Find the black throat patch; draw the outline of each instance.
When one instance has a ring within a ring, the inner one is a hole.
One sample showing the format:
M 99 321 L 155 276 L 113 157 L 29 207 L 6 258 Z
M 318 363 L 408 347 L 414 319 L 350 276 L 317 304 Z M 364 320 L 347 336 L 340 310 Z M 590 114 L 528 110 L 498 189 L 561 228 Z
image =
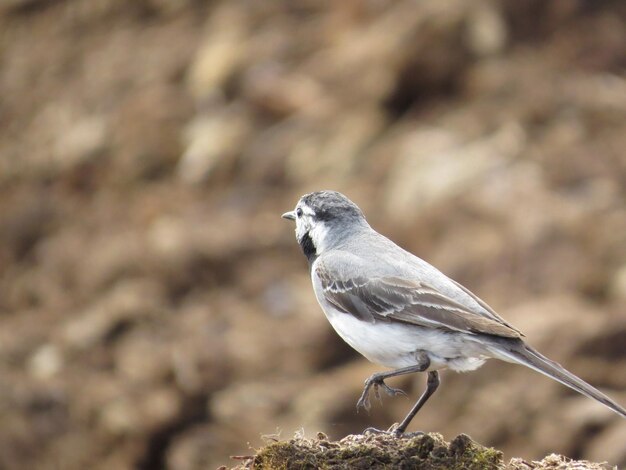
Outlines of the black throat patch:
M 301 247 L 303 252 L 307 258 L 310 264 L 317 258 L 316 248 L 311 237 L 307 231 L 299 241 Z

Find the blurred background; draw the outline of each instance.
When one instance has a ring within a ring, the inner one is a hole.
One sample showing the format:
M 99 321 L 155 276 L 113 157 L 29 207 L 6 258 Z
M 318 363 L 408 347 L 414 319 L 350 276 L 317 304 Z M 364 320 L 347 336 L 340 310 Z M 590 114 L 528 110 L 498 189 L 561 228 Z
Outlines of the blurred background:
M 376 228 L 475 291 L 528 336 L 528 342 L 626 405 L 626 3 L 618 1 L 372 0 L 321 1 L 81 0 L 3 0 L 0 4 L 0 469 L 50 469 L 117 468 L 196 470 L 234 464 L 229 455 L 248 454 L 263 443 L 260 435 L 327 432 L 333 438 L 401 420 L 424 387 L 424 376 L 390 381 L 410 394 L 373 403 L 371 414 L 354 411 L 365 378 L 379 369 L 346 347 L 330 328 L 314 298 L 305 261 L 294 239 L 293 225 L 279 218 L 303 193 L 318 189 L 339 189 L 360 205 Z M 538 458 L 550 452 L 626 465 L 626 422 L 600 405 L 525 368 L 491 362 L 473 374 L 444 373 L 441 388 L 411 427 L 441 433 L 449 440 L 461 432 L 504 451 L 506 457 Z

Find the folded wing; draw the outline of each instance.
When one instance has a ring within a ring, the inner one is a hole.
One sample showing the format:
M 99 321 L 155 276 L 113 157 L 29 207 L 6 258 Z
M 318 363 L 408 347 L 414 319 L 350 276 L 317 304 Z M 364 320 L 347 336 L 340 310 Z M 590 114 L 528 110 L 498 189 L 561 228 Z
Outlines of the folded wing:
M 462 290 L 474 299 L 485 311 L 471 309 L 450 298 L 427 284 L 423 282 L 396 276 L 387 276 L 368 278 L 358 276 L 350 278 L 344 277 L 333 271 L 324 263 L 318 263 L 315 269 L 321 283 L 324 295 L 327 301 L 340 311 L 354 315 L 364 321 L 374 322 L 381 321 L 397 321 L 421 326 L 471 334 L 485 334 L 517 339 L 522 336 L 520 332 L 502 320 L 492 309 L 466 289 Z

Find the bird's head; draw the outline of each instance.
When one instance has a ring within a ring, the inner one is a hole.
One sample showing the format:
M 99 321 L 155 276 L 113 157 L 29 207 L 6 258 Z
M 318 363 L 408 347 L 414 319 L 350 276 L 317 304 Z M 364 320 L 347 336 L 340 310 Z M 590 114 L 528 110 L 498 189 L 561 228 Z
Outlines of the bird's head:
M 324 190 L 307 194 L 301 197 L 293 211 L 286 212 L 282 217 L 296 222 L 296 238 L 308 259 L 312 261 L 326 250 L 334 247 L 357 229 L 368 225 L 360 208 L 340 192 Z

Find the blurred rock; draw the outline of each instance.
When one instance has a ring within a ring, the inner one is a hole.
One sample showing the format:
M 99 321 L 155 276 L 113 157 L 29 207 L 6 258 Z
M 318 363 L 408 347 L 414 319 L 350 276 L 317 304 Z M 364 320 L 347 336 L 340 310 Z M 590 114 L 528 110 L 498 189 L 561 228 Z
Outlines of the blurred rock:
M 330 128 L 328 133 L 312 138 L 307 142 L 301 143 L 293 149 L 286 162 L 287 179 L 304 185 L 308 178 L 324 175 L 328 175 L 337 185 L 341 181 L 346 179 L 357 169 L 360 157 L 374 135 L 378 134 L 384 126 L 384 119 L 380 112 L 374 109 L 356 109 L 352 112 L 346 113 L 336 125 Z
M 492 2 L 484 2 L 472 11 L 469 15 L 467 27 L 467 37 L 471 51 L 478 56 L 485 57 L 495 55 L 502 52 L 506 44 L 507 38 L 507 26 L 503 17 L 496 4 Z
M 102 118 L 94 117 L 89 117 L 79 121 L 69 130 L 60 134 L 54 146 L 55 153 L 58 159 L 62 159 L 62 167 L 72 167 L 78 164 L 95 157 L 102 152 L 107 143 L 107 126 Z
M 51 344 L 46 344 L 35 351 L 29 361 L 29 368 L 32 375 L 37 378 L 42 379 L 47 379 L 53 377 L 62 369 L 64 362 L 62 355 L 58 348 Z
M 122 378 L 125 381 L 137 383 L 155 383 L 162 382 L 172 372 L 172 361 L 170 351 L 163 347 L 163 341 L 156 340 L 145 335 L 129 335 L 119 342 L 115 349 L 115 355 L 116 371 Z
M 504 167 L 521 151 L 525 138 L 523 130 L 519 125 L 512 123 L 503 126 L 493 134 L 473 142 L 462 142 L 459 137 L 440 129 L 430 129 L 420 130 L 408 135 L 391 171 L 388 182 L 388 208 L 391 215 L 396 214 L 397 222 L 407 221 L 406 214 L 419 215 L 420 210 L 443 202 L 447 199 L 461 194 L 474 185 L 479 186 L 481 181 L 488 174 Z
M 157 11 L 161 14 L 168 15 L 172 15 L 184 13 L 185 9 L 193 8 L 196 0 L 143 0 L 146 5 L 146 9 L 150 7 Z
M 240 107 L 232 107 L 224 110 L 199 115 L 191 122 L 186 130 L 186 148 L 178 164 L 178 173 L 182 181 L 186 183 L 200 183 L 212 177 L 214 172 L 221 170 L 220 176 L 225 177 L 235 165 L 235 158 L 241 150 L 250 128 L 246 111 Z
M 157 314 L 161 304 L 159 300 L 159 292 L 157 286 L 150 282 L 138 281 L 128 281 L 116 286 L 105 296 L 67 322 L 62 328 L 61 337 L 66 345 L 72 348 L 83 349 L 90 348 L 106 340 L 107 336 L 115 333 L 116 329 L 124 328 L 125 324 L 132 324 L 145 317 Z
M 626 264 L 617 270 L 614 274 L 609 287 L 609 292 L 611 296 L 614 300 L 618 302 L 622 302 L 626 301 Z
M 155 85 L 147 82 L 137 93 L 130 96 L 120 104 L 113 128 L 114 135 L 113 142 L 115 151 L 111 157 L 114 167 L 117 171 L 108 174 L 111 183 L 128 183 L 138 179 L 154 180 L 165 174 L 169 174 L 176 165 L 182 148 L 181 143 L 180 128 L 192 113 L 192 104 L 181 89 L 171 86 Z M 144 118 L 149 115 L 150 121 Z
M 201 427 L 192 429 L 177 437 L 168 450 L 167 459 L 167 467 L 182 470 L 193 470 L 201 468 L 212 468 L 218 466 L 220 461 L 215 461 L 211 457 L 219 446 L 219 442 L 215 435 L 215 431 Z
M 593 460 L 594 456 L 598 456 L 598 460 L 603 460 L 609 462 L 621 462 L 626 460 L 626 450 L 623 445 L 626 440 L 626 429 L 622 426 L 616 424 L 594 438 L 589 450 L 589 458 Z
M 53 202 L 43 190 L 35 188 L 28 192 L 19 192 L 12 198 L 5 201 L 2 207 L 2 223 L 0 227 L 0 261 L 2 265 L 0 273 L 9 267 L 12 262 L 22 260 L 26 257 L 33 254 L 39 242 L 52 232 L 58 215 L 58 211 Z
M 101 156 L 109 146 L 108 137 L 109 128 L 105 118 L 100 115 L 89 115 L 82 109 L 72 104 L 54 102 L 43 106 L 40 111 L 29 124 L 28 133 L 37 136 L 36 140 L 23 142 L 23 149 L 29 151 L 21 158 L 11 163 L 17 173 L 24 175 L 35 174 L 40 177 L 52 177 L 73 171 Z
M 259 64 L 247 71 L 242 80 L 242 93 L 247 100 L 272 116 L 283 118 L 298 112 L 311 113 L 313 109 L 321 107 L 326 98 L 319 84 L 307 76 L 289 72 L 282 64 L 274 63 Z
M 48 3 L 50 3 L 50 0 L 4 0 L 0 6 L 0 13 L 15 11 L 26 10 L 32 8 L 36 8 L 44 6 Z
M 246 36 L 248 27 L 247 22 L 247 12 L 236 5 L 225 2 L 215 8 L 206 26 L 206 33 L 201 42 L 195 58 L 192 63 L 188 75 L 188 85 L 192 94 L 200 101 L 205 98 L 220 92 L 225 83 L 246 58 L 247 52 Z
M 99 411 L 101 423 L 105 431 L 115 435 L 134 434 L 144 433 L 157 429 L 172 420 L 177 414 L 181 405 L 179 396 L 171 390 L 163 388 L 154 390 L 145 390 L 141 397 L 128 397 L 120 398 L 107 404 Z

